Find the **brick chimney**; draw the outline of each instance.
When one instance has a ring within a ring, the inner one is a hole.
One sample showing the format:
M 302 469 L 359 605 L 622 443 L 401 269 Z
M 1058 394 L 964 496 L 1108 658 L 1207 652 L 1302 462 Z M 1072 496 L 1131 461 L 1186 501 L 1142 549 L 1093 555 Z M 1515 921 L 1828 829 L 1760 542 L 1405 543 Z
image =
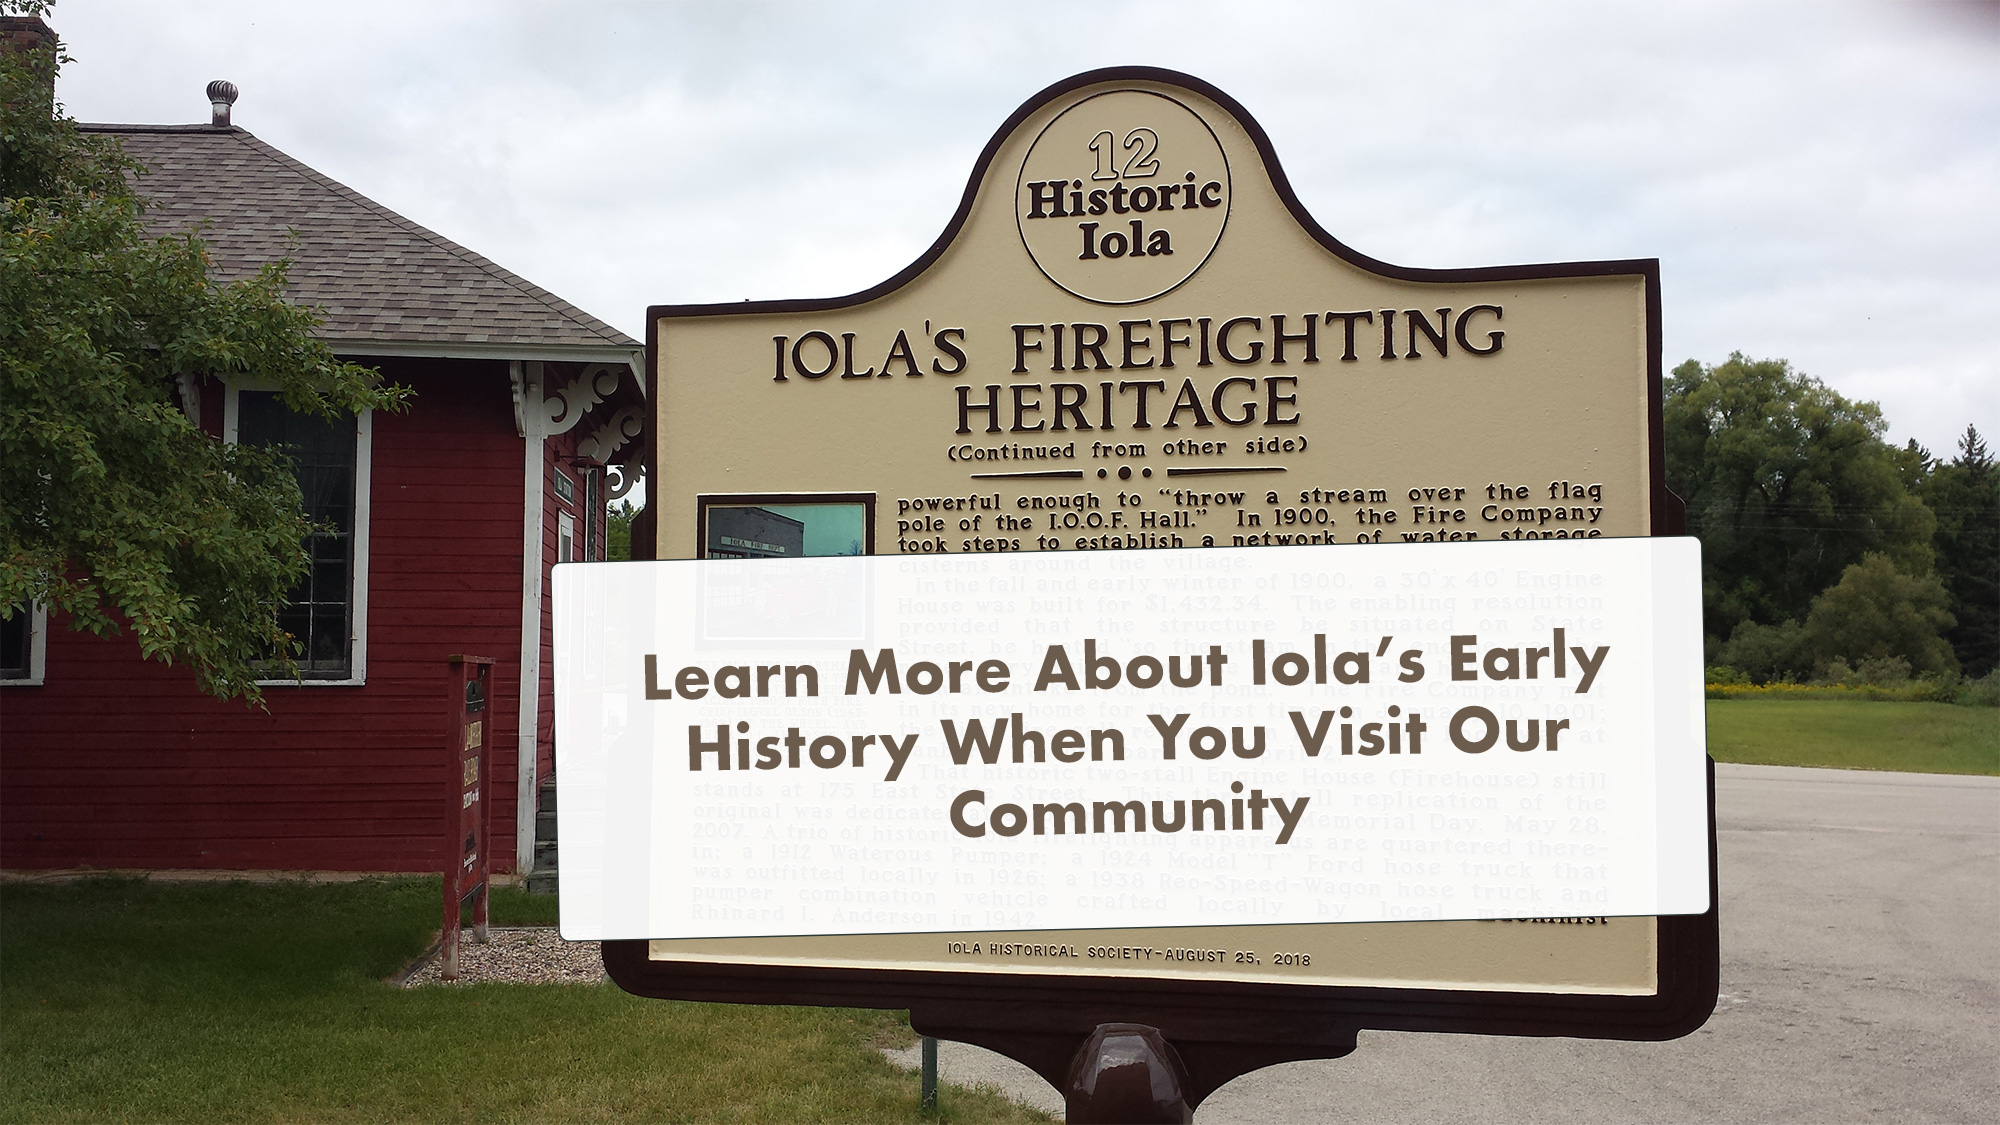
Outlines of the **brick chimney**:
M 0 16 L 0 52 L 26 61 L 29 67 L 39 73 L 46 88 L 51 116 L 54 112 L 54 92 L 60 44 L 56 36 L 40 16 Z
M 0 16 L 0 42 L 8 53 L 25 53 L 44 47 L 53 48 L 57 37 L 40 16 Z

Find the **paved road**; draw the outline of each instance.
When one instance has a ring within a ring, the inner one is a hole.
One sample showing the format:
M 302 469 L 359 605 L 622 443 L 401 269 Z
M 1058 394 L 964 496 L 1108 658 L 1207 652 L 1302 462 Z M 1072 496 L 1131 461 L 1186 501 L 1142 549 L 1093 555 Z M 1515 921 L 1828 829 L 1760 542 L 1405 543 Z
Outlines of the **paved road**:
M 1198 1125 L 1240 1122 L 1662 1122 L 1988 1122 L 2000 1120 L 2000 779 L 1725 765 L 1717 769 L 1722 928 L 1721 1000 L 1708 1025 L 1678 1042 L 1643 1044 L 1364 1032 L 1356 1053 L 1342 1060 L 1285 1064 L 1241 1078 L 1213 1094 L 1196 1113 Z M 1008 1072 L 972 1047 L 946 1051 L 942 1068 L 952 1081 L 995 1081 L 1048 1103 L 1055 1093 L 1024 1069 Z

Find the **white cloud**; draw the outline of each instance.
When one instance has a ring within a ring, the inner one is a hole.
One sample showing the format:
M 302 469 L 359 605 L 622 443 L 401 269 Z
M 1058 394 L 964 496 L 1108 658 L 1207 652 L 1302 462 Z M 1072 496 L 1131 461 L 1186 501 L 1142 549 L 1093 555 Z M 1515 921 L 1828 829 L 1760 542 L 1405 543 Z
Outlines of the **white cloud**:
M 1302 199 L 1328 229 L 1363 253 L 1404 264 L 1442 266 L 1589 258 L 1661 258 L 1668 359 L 1782 355 L 1850 395 L 1881 400 L 1894 434 L 1946 451 L 1968 420 L 2000 434 L 2000 362 L 1992 345 L 2000 288 L 2000 26 L 1987 5 L 1683 4 L 544 4 L 292 5 L 64 0 L 52 17 L 76 56 L 61 93 L 84 120 L 202 121 L 206 80 L 227 76 L 244 88 L 235 119 L 289 153 L 638 334 L 645 304 L 842 293 L 877 283 L 927 248 L 955 207 L 976 154 L 1007 114 L 1042 86 L 1088 67 L 1139 63 L 1188 70 L 1236 96 L 1267 129 Z

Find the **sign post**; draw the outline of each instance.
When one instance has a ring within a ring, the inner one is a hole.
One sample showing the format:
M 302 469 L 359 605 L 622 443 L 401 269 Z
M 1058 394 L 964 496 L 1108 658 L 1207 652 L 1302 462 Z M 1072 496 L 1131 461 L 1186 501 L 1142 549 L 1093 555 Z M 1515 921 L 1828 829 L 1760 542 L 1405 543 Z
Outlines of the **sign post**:
M 448 719 L 442 925 L 440 941 L 441 973 L 446 981 L 458 978 L 462 912 L 469 901 L 473 911 L 474 941 L 483 944 L 488 941 L 489 893 L 488 805 L 485 788 L 490 772 L 490 750 L 485 728 L 494 659 L 454 654 L 448 660 L 446 707 Z
M 922 258 L 878 287 L 842 298 L 649 309 L 650 423 L 651 563 L 557 570 L 558 753 L 566 787 L 564 935 L 602 938 L 612 979 L 639 995 L 720 1001 L 906 1007 L 919 1033 L 1000 1049 L 1067 1091 L 1075 1120 L 1142 1112 L 1108 1091 L 1156 1088 L 1105 1072 L 1122 1058 L 1178 1080 L 1169 1120 L 1233 1077 L 1273 1062 L 1348 1054 L 1361 1028 L 1666 1040 L 1700 1027 L 1716 999 L 1713 819 L 1701 727 L 1698 556 L 1682 525 L 1662 472 L 1659 264 L 1651 259 L 1443 270 L 1394 267 L 1342 245 L 1302 208 L 1256 121 L 1221 90 L 1169 70 L 1122 68 L 1080 74 L 1032 97 L 986 145 L 950 226 Z

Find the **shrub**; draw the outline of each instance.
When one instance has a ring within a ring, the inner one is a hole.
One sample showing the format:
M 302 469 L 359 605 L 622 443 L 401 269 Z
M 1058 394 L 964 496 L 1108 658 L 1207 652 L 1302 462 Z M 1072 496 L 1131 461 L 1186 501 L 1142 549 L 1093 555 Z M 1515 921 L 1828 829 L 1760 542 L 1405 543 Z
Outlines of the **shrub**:
M 1721 649 L 1721 664 L 1740 672 L 1752 682 L 1759 684 L 1791 679 L 1810 669 L 1812 665 L 1801 626 L 1795 621 L 1788 620 L 1777 626 L 1769 626 L 1750 621 L 1741 622 Z
M 1888 682 L 1867 682 L 1858 671 L 1840 662 L 1828 669 L 1842 674 L 1842 679 L 1822 679 L 1811 683 L 1771 682 L 1759 685 L 1741 680 L 1717 679 L 1715 673 L 1741 675 L 1724 666 L 1711 667 L 1705 690 L 1706 699 L 1718 700 L 1754 698 L 1822 699 L 1893 702 L 1930 702 L 1979 707 L 2000 707 L 2000 668 L 1977 681 L 1951 673 L 1925 675 Z M 1888 664 L 1890 672 L 1896 670 L 1893 663 Z
M 1990 707 L 2000 707 L 2000 668 L 1996 668 L 1980 679 L 1966 682 L 1959 692 L 1955 701 L 1964 705 Z
M 1949 595 L 1935 574 L 1912 575 L 1902 570 L 1885 554 L 1871 553 L 1860 563 L 1846 567 L 1839 582 L 1821 593 L 1814 601 L 1802 631 L 1805 649 L 1813 655 L 1815 664 L 1862 663 L 1899 658 L 1905 662 L 1905 680 L 1909 671 L 1957 674 L 1959 662 L 1941 633 L 1956 621 L 1948 609 Z
M 1900 656 L 1869 656 L 1851 667 L 1843 657 L 1836 656 L 1829 662 L 1819 665 L 1815 670 L 1814 683 L 1850 686 L 1898 686 L 1906 684 L 1911 680 L 1911 663 Z

